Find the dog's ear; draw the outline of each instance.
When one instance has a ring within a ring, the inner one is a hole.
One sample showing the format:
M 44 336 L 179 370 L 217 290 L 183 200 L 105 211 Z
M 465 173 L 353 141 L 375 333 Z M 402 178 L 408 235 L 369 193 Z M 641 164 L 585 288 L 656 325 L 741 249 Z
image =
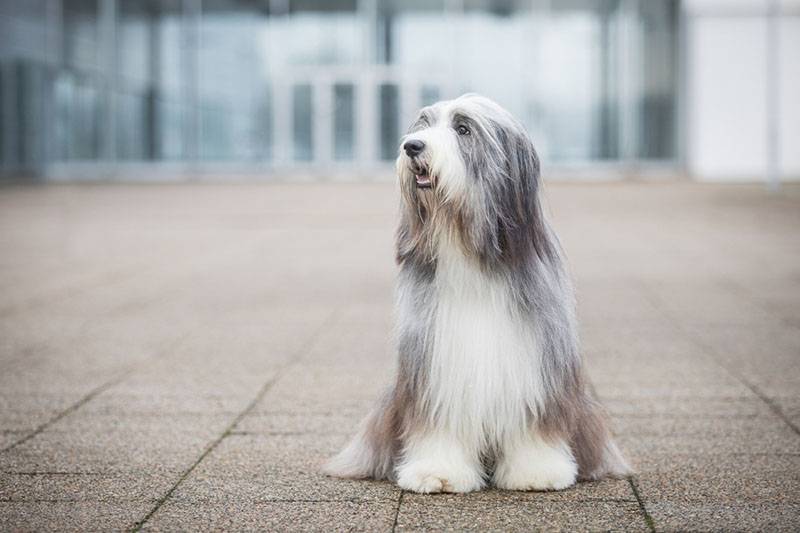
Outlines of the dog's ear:
M 498 214 L 498 240 L 505 260 L 514 263 L 525 260 L 532 250 L 542 261 L 554 253 L 552 241 L 549 235 L 538 196 L 540 184 L 540 164 L 538 155 L 530 138 L 521 125 L 503 128 L 506 174 L 500 194 L 502 207 Z

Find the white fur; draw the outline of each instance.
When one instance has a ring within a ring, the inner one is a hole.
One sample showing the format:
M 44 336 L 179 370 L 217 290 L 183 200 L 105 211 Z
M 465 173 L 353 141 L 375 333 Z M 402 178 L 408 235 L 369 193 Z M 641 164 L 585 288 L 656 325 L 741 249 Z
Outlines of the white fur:
M 549 450 L 540 440 L 530 435 L 530 415 L 539 412 L 544 402 L 534 324 L 523 322 L 513 311 L 507 285 L 481 270 L 478 264 L 464 255 L 457 243 L 442 235 L 439 248 L 436 279 L 437 301 L 433 352 L 430 363 L 430 379 L 425 401 L 430 405 L 432 433 L 413 437 L 406 445 L 403 458 L 397 469 L 398 484 L 403 488 L 419 492 L 463 492 L 482 488 L 480 454 L 488 448 L 518 450 L 522 453 L 533 446 L 522 446 L 518 443 L 534 443 L 542 450 Z M 569 480 L 567 474 L 551 476 L 530 471 L 529 488 L 553 488 Z M 542 457 L 562 457 L 557 452 Z M 572 474 L 570 484 L 575 481 L 574 460 Z M 565 470 L 556 464 L 554 468 L 559 472 Z
M 507 443 L 502 456 L 495 468 L 493 483 L 497 488 L 511 490 L 559 490 L 567 488 L 575 483 L 577 475 L 577 465 L 567 444 L 562 441 L 551 443 L 532 433 L 528 433 L 521 439 L 513 443 Z
M 529 414 L 539 412 L 544 401 L 534 324 L 523 322 L 514 311 L 507 285 L 483 271 L 475 261 L 465 256 L 457 244 L 444 237 L 439 247 L 436 281 L 438 303 L 435 320 L 434 343 L 427 400 L 435 421 L 478 450 L 514 439 L 528 430 Z
M 485 485 L 478 455 L 475 450 L 457 436 L 444 429 L 410 436 L 406 443 L 402 460 L 397 467 L 396 477 L 398 485 L 403 489 L 423 493 L 450 492 L 469 492 L 479 490 Z

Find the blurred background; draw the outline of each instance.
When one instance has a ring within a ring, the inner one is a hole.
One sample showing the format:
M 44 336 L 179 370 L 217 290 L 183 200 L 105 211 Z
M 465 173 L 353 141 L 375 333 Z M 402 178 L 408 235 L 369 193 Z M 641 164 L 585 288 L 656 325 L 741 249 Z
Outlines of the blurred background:
M 552 177 L 688 176 L 701 180 L 775 181 L 800 178 L 800 0 L 0 0 L 0 167 L 5 177 L 55 180 L 96 179 L 155 180 L 190 177 L 243 175 L 280 179 L 389 179 L 399 138 L 420 106 L 471 91 L 496 99 L 526 124 Z
M 62 531 L 215 530 L 450 530 L 800 531 L 800 0 L 0 0 L 0 182 L 0 255 L 0 530 Z M 611 413 L 620 445 L 638 472 L 633 479 L 588 484 L 562 494 L 489 493 L 486 497 L 414 498 L 387 484 L 332 480 L 319 474 L 319 465 L 344 445 L 390 380 L 396 357 L 392 341 L 395 221 L 398 199 L 392 170 L 399 139 L 420 106 L 471 90 L 494 98 L 525 123 L 542 157 L 547 212 L 563 244 L 575 282 L 582 349 L 594 389 Z

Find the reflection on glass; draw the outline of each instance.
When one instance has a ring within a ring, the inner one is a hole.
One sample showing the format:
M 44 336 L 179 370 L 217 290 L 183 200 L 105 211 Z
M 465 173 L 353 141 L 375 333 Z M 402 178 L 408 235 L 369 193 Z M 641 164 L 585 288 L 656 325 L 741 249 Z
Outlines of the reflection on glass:
M 65 64 L 71 67 L 84 68 L 98 68 L 99 62 L 98 5 L 98 0 L 63 0 L 62 8 L 64 29 L 62 33 L 64 42 L 63 52 Z
M 200 155 L 202 159 L 227 160 L 257 160 L 265 156 L 266 120 L 263 114 L 264 105 L 268 101 L 267 78 L 267 56 L 269 49 L 266 45 L 268 22 L 263 2 L 256 0 L 204 0 L 197 53 L 199 82 L 198 93 L 201 126 Z
M 642 77 L 644 81 L 642 89 L 643 93 L 639 109 L 640 121 L 636 156 L 645 159 L 665 159 L 675 156 L 675 118 L 677 114 L 675 98 L 677 91 L 676 82 L 678 78 L 677 67 L 677 37 L 676 32 L 679 9 L 677 0 L 668 0 L 659 2 L 642 2 L 639 7 L 643 34 L 647 37 L 642 39 L 643 58 L 641 62 L 643 70 Z
M 274 65 L 283 68 L 301 65 L 319 65 L 354 64 L 362 61 L 365 52 L 361 39 L 366 29 L 366 17 L 357 13 L 357 0 L 284 0 L 290 11 L 285 15 L 273 16 L 268 37 L 268 44 Z
M 600 153 L 601 125 L 600 102 L 603 74 L 601 67 L 601 20 L 593 10 L 596 3 L 589 0 L 583 0 L 553 11 L 540 36 L 539 68 L 536 74 L 536 91 L 542 102 L 540 117 L 546 140 L 544 151 L 550 160 L 562 162 L 584 161 L 596 158 Z
M 452 38 L 453 33 L 447 30 L 444 17 L 445 7 L 445 0 L 386 0 L 378 3 L 375 49 L 377 63 L 408 65 L 420 68 L 441 69 L 449 64 L 456 52 L 455 44 Z
M 423 85 L 420 91 L 420 106 L 422 107 L 430 105 L 440 100 L 440 91 L 438 86 L 430 85 Z
M 5 137 L 6 131 L 5 124 L 10 119 L 6 115 L 5 106 L 1 103 L 5 101 L 5 90 L 4 75 L 2 67 L 0 65 L 0 169 L 6 164 L 5 146 L 7 141 Z
M 98 92 L 91 83 L 82 83 L 72 75 L 64 73 L 55 81 L 55 107 L 56 111 L 55 124 L 56 137 L 55 142 L 56 157 L 66 160 L 87 160 L 99 158 L 99 139 Z
M 186 107 L 172 99 L 165 99 L 158 102 L 155 117 L 158 124 L 157 128 L 158 136 L 158 155 L 161 159 L 168 160 L 179 160 L 183 155 L 183 124 L 182 120 Z
M 100 158 L 100 143 L 101 95 L 102 77 L 97 75 L 100 64 L 99 45 L 98 0 L 64 0 L 61 5 L 63 22 L 61 55 L 62 67 L 58 75 L 53 78 L 52 94 L 54 107 L 52 157 L 61 160 L 91 160 Z M 38 20 L 45 20 L 43 12 Z
M 383 160 L 394 160 L 397 156 L 397 145 L 399 138 L 399 95 L 398 86 L 395 84 L 384 83 L 379 86 L 379 94 L 380 148 L 380 158 Z
M 470 90 L 487 95 L 506 107 L 529 128 L 544 159 L 560 163 L 676 158 L 679 0 L 571 0 L 563 2 L 532 0 L 263 0 L 48 0 L 0 2 L 3 26 L 14 31 L 0 32 L 0 74 L 6 102 L 19 98 L 15 105 L 6 104 L 0 143 L 6 166 L 48 155 L 58 160 L 179 160 L 198 157 L 204 160 L 263 162 L 272 160 L 273 147 L 282 161 L 311 162 L 323 155 L 341 162 L 394 159 L 401 127 L 409 118 L 399 114 Z M 313 107 L 317 95 L 326 109 L 332 103 L 330 117 Z M 59 36 L 54 44 L 41 36 Z M 364 140 L 366 153 L 355 149 Z M 355 124 L 360 116 L 370 124 Z
M 465 3 L 463 14 L 459 14 L 455 24 L 458 29 L 456 36 L 458 47 L 455 58 L 457 62 L 457 75 L 463 92 L 476 92 L 490 96 L 522 120 L 525 115 L 524 100 L 530 92 L 530 76 L 532 65 L 534 37 L 530 20 L 530 2 L 526 0 L 506 0 L 502 2 L 487 0 L 472 0 Z
M 116 157 L 120 159 L 151 160 L 180 157 L 184 151 L 175 145 L 182 142 L 174 137 L 181 127 L 181 116 L 169 111 L 179 104 L 181 96 L 180 77 L 181 68 L 180 57 L 181 35 L 180 16 L 180 3 L 176 0 L 166 0 L 156 3 L 146 3 L 133 0 L 121 0 L 117 3 L 116 54 L 116 66 L 117 70 L 115 103 L 116 107 Z
M 313 128 L 312 124 L 313 116 L 312 87 L 307 84 L 294 85 L 292 92 L 293 100 L 293 134 L 294 148 L 293 153 L 295 161 L 311 161 L 313 158 Z
M 145 124 L 144 99 L 137 95 L 126 93 L 118 93 L 116 99 L 117 106 L 116 127 L 116 156 L 120 159 L 140 160 L 145 159 Z
M 351 84 L 335 84 L 333 89 L 334 91 L 334 158 L 337 160 L 349 160 L 353 159 L 354 153 L 355 137 L 354 120 L 354 86 Z

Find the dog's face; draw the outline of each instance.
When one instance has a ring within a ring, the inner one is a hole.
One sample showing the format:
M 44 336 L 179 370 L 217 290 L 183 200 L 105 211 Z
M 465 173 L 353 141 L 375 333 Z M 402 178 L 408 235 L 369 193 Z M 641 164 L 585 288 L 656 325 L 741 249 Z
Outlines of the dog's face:
M 540 216 L 537 199 L 539 164 L 535 150 L 524 128 L 505 110 L 493 101 L 477 95 L 465 95 L 454 100 L 441 102 L 422 109 L 413 125 L 401 141 L 397 170 L 406 212 L 406 232 L 413 246 L 421 237 L 435 238 L 436 230 L 446 226 L 448 233 L 457 235 L 465 251 L 481 257 L 496 257 L 515 253 L 526 233 L 535 229 L 536 217 Z

